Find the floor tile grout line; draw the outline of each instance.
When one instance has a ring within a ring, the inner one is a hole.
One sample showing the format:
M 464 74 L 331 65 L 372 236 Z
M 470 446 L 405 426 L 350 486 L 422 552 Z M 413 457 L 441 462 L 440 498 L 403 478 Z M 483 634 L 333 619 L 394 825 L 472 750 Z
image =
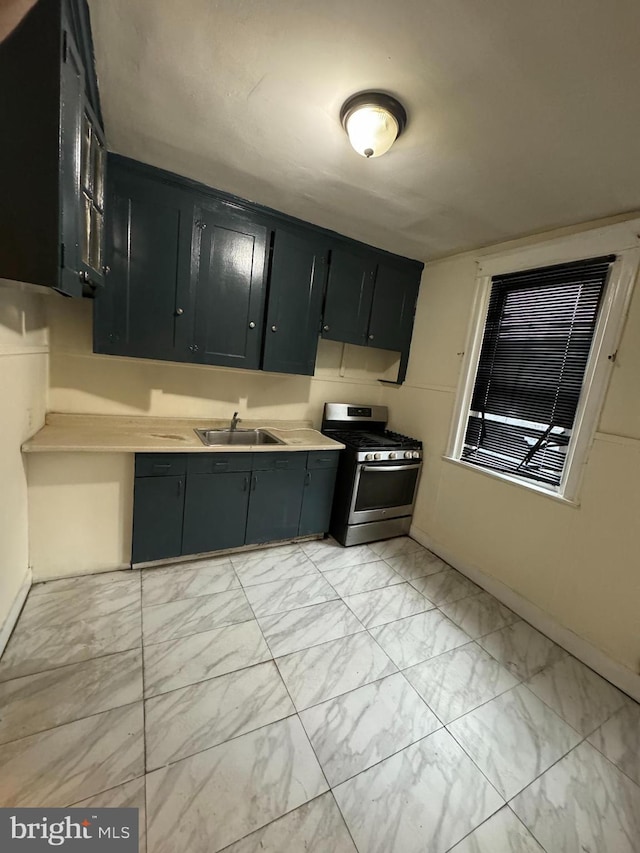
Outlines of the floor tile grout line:
M 129 651 L 133 651 L 142 648 L 142 640 L 139 645 L 131 646 L 102 654 L 89 657 L 78 660 L 56 665 L 43 670 L 38 670 L 34 672 L 30 672 L 10 678 L 4 679 L 0 678 L 0 685 L 23 678 L 39 675 L 43 675 L 47 673 L 60 670 L 66 667 L 89 662 Z
M 37 624 L 29 624 L 35 621 L 35 617 L 30 615 L 24 618 L 24 610 L 20 612 L 21 628 L 30 632 L 39 631 L 54 631 L 61 628 L 82 623 L 96 619 L 108 619 L 125 615 L 133 612 L 139 606 L 134 602 L 125 606 L 106 613 L 90 614 L 85 611 L 81 618 L 73 618 L 70 620 L 65 620 L 53 622 L 45 622 Z M 16 628 L 18 627 L 18 623 L 16 623 Z
M 143 697 L 145 701 L 153 700 L 159 697 L 168 695 L 179 690 L 183 690 L 210 682 L 223 677 L 235 674 L 272 661 L 275 663 L 273 657 L 268 659 L 248 664 L 237 669 L 222 673 L 192 682 L 151 695 Z
M 265 829 L 282 819 L 292 814 L 300 808 L 308 805 L 325 796 L 331 796 L 335 803 L 331 790 L 327 790 L 317 795 L 298 806 L 288 810 L 281 815 L 265 824 L 252 830 L 244 835 L 231 842 L 216 853 L 224 853 L 232 847 L 242 841 L 248 838 L 252 835 Z
M 142 643 L 143 647 L 148 647 L 162 645 L 163 643 L 176 642 L 189 639 L 189 638 L 220 629 L 232 627 L 236 625 L 246 624 L 253 621 L 257 621 L 254 616 L 234 622 L 230 622 L 201 629 L 188 634 L 183 635 L 176 637 L 168 637 L 164 639 L 151 642 L 145 641 L 143 631 Z
M 112 792 L 124 785 L 130 784 L 132 782 L 140 780 L 144 781 L 147 774 L 143 773 L 133 777 L 125 782 L 120 782 L 105 789 L 94 795 L 89 795 L 91 796 L 82 799 L 88 799 Z M 64 808 L 68 808 L 75 807 L 79 803 L 83 802 L 83 800 L 78 800 L 71 804 L 61 807 Z
M 75 723 L 91 719 L 100 715 L 132 707 L 141 703 L 141 698 L 130 702 L 100 711 L 95 712 L 91 714 L 46 728 L 5 742 L 0 745 L 0 749 L 26 740 L 33 737 L 37 737 Z
M 169 768 L 216 748 L 240 739 L 246 735 L 253 734 L 261 730 L 273 725 L 298 716 L 294 705 L 293 710 L 283 716 L 260 725 L 235 734 L 225 739 L 215 743 L 161 764 L 146 771 L 145 775 Z
M 541 841 L 537 838 L 532 829 L 529 828 L 526 824 L 514 810 L 508 802 L 505 808 L 508 808 L 510 812 L 518 821 L 531 836 L 539 845 L 543 853 L 548 853 L 547 848 L 544 847 Z
M 124 654 L 127 652 L 132 652 L 142 648 L 142 645 L 111 652 L 105 654 L 66 663 L 43 670 L 28 673 L 3 680 L 0 679 L 0 689 L 4 685 L 23 679 L 33 678 L 55 672 L 59 672 L 64 669 L 89 663 L 93 661 Z
M 531 687 L 529 682 L 534 678 L 552 668 L 556 663 L 551 663 L 538 672 L 526 679 L 520 681 L 520 684 L 525 687 L 540 701 L 557 716 L 561 719 L 582 737 L 586 739 L 592 736 L 596 731 L 613 717 L 623 707 L 622 705 L 606 718 L 603 722 L 598 724 L 586 734 L 580 731 L 555 708 L 548 703 L 545 699 L 537 694 Z
M 322 576 L 322 574 L 312 565 L 314 571 L 288 577 L 275 578 L 270 580 L 261 580 L 257 582 L 247 583 L 240 580 L 241 588 L 246 590 L 272 583 L 285 583 L 310 577 Z
M 244 592 L 243 586 L 239 586 L 213 592 L 205 592 L 191 595 L 172 598 L 166 601 L 158 602 L 146 603 L 142 599 L 142 606 L 143 610 L 148 610 L 155 608 L 165 607 L 167 605 L 180 602 L 195 601 L 205 598 L 210 598 L 236 592 Z
M 297 712 L 301 723 L 313 750 L 317 760 L 323 770 L 323 773 L 331 791 L 337 787 L 365 772 L 378 765 L 389 758 L 400 753 L 405 749 L 426 738 L 438 731 L 442 730 L 444 727 L 442 724 L 432 731 L 410 743 L 406 744 L 393 752 L 365 768 L 347 777 L 334 785 L 329 784 L 329 781 L 324 773 L 324 769 L 316 752 L 310 737 L 307 732 L 304 722 L 301 717 L 301 713 L 309 709 L 305 708 L 302 712 Z M 402 673 L 390 673 L 392 674 L 376 680 L 376 682 L 371 682 L 355 689 L 361 689 L 363 687 L 367 687 L 379 681 L 383 681 L 385 678 L 389 678 Z M 332 701 L 335 699 L 348 695 L 348 693 L 355 692 L 355 690 L 353 690 L 324 701 Z M 436 718 L 440 723 L 439 718 Z
M 585 737 L 581 743 L 586 743 L 600 754 L 603 758 L 637 787 L 640 788 L 640 782 L 632 777 L 598 747 L 588 739 L 601 727 L 599 725 L 595 730 Z

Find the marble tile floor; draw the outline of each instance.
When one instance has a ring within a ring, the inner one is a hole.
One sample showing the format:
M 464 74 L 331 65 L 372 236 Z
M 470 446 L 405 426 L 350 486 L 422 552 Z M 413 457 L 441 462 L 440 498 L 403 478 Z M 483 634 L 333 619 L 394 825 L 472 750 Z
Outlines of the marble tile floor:
M 117 572 L 34 585 L 0 664 L 0 806 L 131 806 L 140 809 L 141 853 L 541 853 L 640 853 L 640 706 L 409 537 L 345 549 L 328 539 L 134 572 Z

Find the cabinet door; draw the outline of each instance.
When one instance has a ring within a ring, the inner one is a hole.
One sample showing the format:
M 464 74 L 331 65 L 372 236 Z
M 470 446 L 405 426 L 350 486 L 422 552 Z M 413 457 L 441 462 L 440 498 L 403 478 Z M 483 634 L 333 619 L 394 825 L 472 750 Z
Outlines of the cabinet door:
M 80 162 L 80 186 L 78 198 L 80 223 L 79 268 L 81 278 L 86 282 L 98 285 L 103 284 L 104 276 L 103 272 L 105 195 L 106 155 L 104 135 L 87 99 L 83 98 L 80 144 L 81 153 Z
M 231 472 L 229 473 L 197 474 L 189 474 L 186 493 L 182 550 L 183 554 L 194 554 L 244 545 L 249 494 L 250 472 Z
M 225 211 L 196 209 L 193 234 L 192 273 L 192 285 L 195 295 L 195 360 L 209 364 L 255 369 L 259 368 L 263 329 L 263 313 L 265 290 L 265 267 L 267 228 Z
M 323 238 L 312 232 L 278 229 L 275 234 L 272 260 L 263 363 L 263 370 L 278 372 L 313 375 L 319 335 L 323 294 L 326 276 L 327 249 Z
M 181 554 L 185 476 L 158 476 L 135 478 L 132 559 L 133 563 L 150 561 L 177 556 Z
M 81 270 L 81 221 L 80 160 L 85 72 L 74 40 L 69 29 L 64 29 L 63 34 L 63 48 L 60 75 L 60 230 L 61 249 L 59 290 L 67 295 L 78 296 L 82 294 L 83 284 L 79 274 Z
M 192 210 L 179 193 L 175 193 L 158 182 L 137 178 L 121 168 L 112 167 L 110 162 L 108 185 L 107 254 L 110 270 L 106 286 L 97 292 L 94 307 L 94 350 L 98 352 L 170 360 L 183 360 L 190 354 L 176 347 L 176 323 L 187 319 L 177 312 L 178 292 L 185 282 L 188 291 Z
M 420 278 L 420 271 L 412 266 L 394 265 L 385 261 L 379 263 L 375 283 L 368 338 L 368 343 L 373 347 L 401 352 L 409 348 Z
M 246 534 L 246 544 L 253 544 L 295 537 L 298 532 L 305 473 L 304 469 L 257 471 L 251 475 L 251 489 Z
M 310 470 L 306 472 L 298 535 L 302 536 L 323 533 L 328 532 L 331 515 L 334 490 L 337 471 L 337 467 Z
M 375 257 L 343 248 L 336 248 L 331 251 L 323 320 L 322 338 L 359 345 L 365 345 L 367 341 L 375 275 L 377 263 Z

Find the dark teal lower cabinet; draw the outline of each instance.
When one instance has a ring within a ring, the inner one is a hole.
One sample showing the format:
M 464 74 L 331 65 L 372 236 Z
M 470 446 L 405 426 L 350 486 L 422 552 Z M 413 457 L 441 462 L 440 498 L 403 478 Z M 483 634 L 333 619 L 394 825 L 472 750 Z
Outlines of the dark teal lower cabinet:
M 328 530 L 339 454 L 335 452 L 213 452 L 200 454 L 136 454 L 132 564 L 210 552 L 315 534 L 323 534 Z
M 245 544 L 256 544 L 298 536 L 298 531 L 305 475 L 304 468 L 289 470 L 256 471 L 252 474 L 251 493 L 247 523 Z
M 182 554 L 194 554 L 242 546 L 245 541 L 249 492 L 250 473 L 229 473 L 199 474 L 189 475 L 185 503 Z
M 185 486 L 185 475 L 171 475 L 159 476 L 153 475 L 135 478 L 132 562 L 137 563 L 158 560 L 178 556 L 182 553 L 182 539 Z
M 298 534 L 300 536 L 325 533 L 329 528 L 333 496 L 336 478 L 337 467 L 305 471 L 305 481 Z

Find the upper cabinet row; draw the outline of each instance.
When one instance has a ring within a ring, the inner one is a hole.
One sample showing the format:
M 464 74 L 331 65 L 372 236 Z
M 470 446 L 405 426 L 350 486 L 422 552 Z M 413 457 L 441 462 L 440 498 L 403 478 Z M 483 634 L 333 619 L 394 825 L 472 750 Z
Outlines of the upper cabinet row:
M 4 128 L 0 136 L 0 168 L 2 191 L 0 198 L 0 278 L 53 287 L 66 295 L 77 296 L 103 281 L 103 251 L 106 151 L 96 79 L 88 8 L 84 0 L 39 0 L 9 37 L 0 44 L 0 111 Z
M 404 380 L 422 265 L 367 246 L 223 194 L 165 172 L 109 154 L 107 209 L 106 257 L 110 270 L 104 287 L 96 292 L 94 319 L 94 351 L 102 353 L 313 375 L 319 334 L 328 339 L 400 352 L 399 382 Z
M 101 353 L 313 375 L 319 337 L 400 353 L 399 383 L 405 375 L 422 264 L 402 258 L 152 167 L 106 153 L 87 0 L 39 0 L 0 47 L 0 108 L 5 132 L 0 135 L 0 278 L 51 287 L 68 296 L 95 295 L 94 350 Z

